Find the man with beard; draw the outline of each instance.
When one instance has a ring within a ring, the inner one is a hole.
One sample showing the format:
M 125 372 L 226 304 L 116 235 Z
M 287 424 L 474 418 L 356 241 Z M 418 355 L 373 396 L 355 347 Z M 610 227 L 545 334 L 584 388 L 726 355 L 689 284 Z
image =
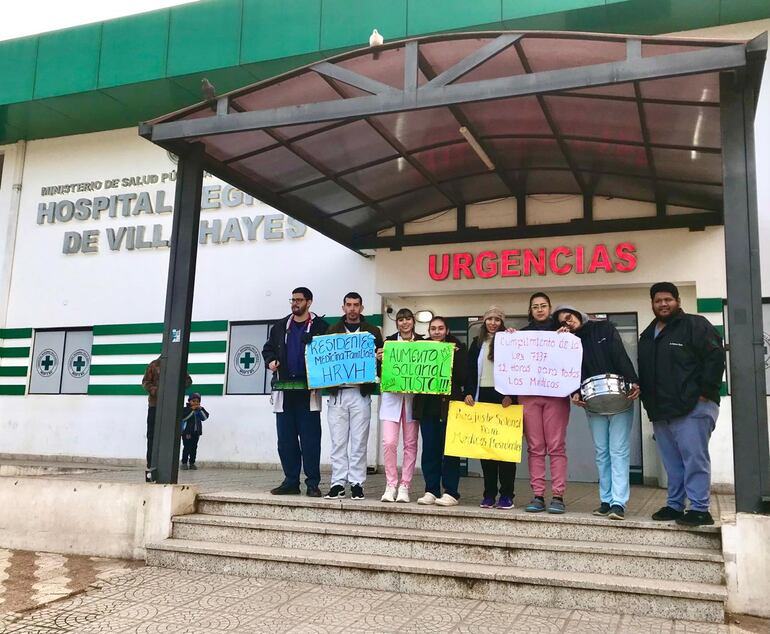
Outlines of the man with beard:
M 357 500 L 364 499 L 363 485 L 366 479 L 366 470 L 367 448 L 371 416 L 371 394 L 375 391 L 376 383 L 364 383 L 329 388 L 330 396 L 329 400 L 328 421 L 331 440 L 331 450 L 330 454 L 332 470 L 331 486 L 329 492 L 325 495 L 325 499 L 337 499 L 345 497 L 345 485 L 350 485 L 352 499 Z M 383 347 L 383 341 L 379 328 L 367 322 L 362 313 L 363 307 L 361 294 L 355 292 L 350 292 L 344 295 L 342 309 L 344 314 L 341 320 L 329 328 L 327 335 L 361 332 L 371 333 L 375 340 L 375 350 Z
M 262 353 L 266 366 L 273 372 L 272 385 L 272 398 L 277 428 L 278 451 L 284 475 L 284 481 L 270 492 L 275 495 L 300 494 L 300 469 L 304 468 L 308 497 L 321 497 L 320 484 L 320 460 L 321 426 L 320 420 L 321 398 L 318 390 L 308 390 L 305 363 L 305 346 L 311 341 L 313 336 L 325 334 L 329 324 L 310 310 L 313 299 L 313 293 L 305 286 L 293 289 L 290 301 L 291 313 L 274 324 Z
M 668 477 L 668 497 L 666 505 L 653 514 L 652 519 L 660 521 L 676 520 L 678 524 L 688 526 L 709 525 L 715 523 L 709 511 L 710 493 L 710 461 L 708 443 L 719 413 L 720 388 L 725 367 L 725 354 L 721 336 L 703 316 L 686 314 L 681 308 L 678 288 L 670 282 L 658 282 L 651 287 L 650 294 L 655 319 L 639 337 L 639 373 L 642 402 L 653 424 L 656 444 Z M 686 498 L 690 503 L 689 510 L 684 513 Z

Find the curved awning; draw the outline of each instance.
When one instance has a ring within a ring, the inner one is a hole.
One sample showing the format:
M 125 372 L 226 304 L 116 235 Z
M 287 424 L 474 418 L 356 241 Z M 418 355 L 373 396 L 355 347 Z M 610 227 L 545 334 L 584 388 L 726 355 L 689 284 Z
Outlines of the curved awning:
M 572 194 L 584 196 L 584 217 L 557 229 L 559 234 L 629 229 L 632 225 L 593 220 L 590 201 L 597 195 L 656 203 L 658 214 L 637 220 L 638 227 L 699 226 L 721 223 L 723 181 L 720 120 L 720 74 L 751 65 L 752 55 L 764 60 L 766 35 L 750 42 L 735 42 L 550 32 L 452 34 L 405 40 L 342 55 L 227 94 L 142 125 L 140 134 L 176 153 L 200 152 L 207 170 L 354 249 L 424 242 L 424 238 L 405 240 L 403 225 L 447 209 L 458 208 L 458 228 L 429 241 L 482 240 L 482 232 L 464 226 L 464 209 L 469 204 L 511 196 L 521 202 L 508 235 L 525 235 L 527 194 Z M 684 207 L 691 212 L 667 216 L 668 206 Z

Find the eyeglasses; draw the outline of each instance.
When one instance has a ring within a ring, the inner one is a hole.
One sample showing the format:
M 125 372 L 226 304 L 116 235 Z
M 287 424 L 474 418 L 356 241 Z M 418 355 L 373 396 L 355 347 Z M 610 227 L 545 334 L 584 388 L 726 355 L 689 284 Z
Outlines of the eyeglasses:
M 308 301 L 307 299 L 303 298 L 291 298 L 290 297 L 289 302 L 293 304 L 296 303 L 300 303 Z
M 536 305 L 531 305 L 531 309 L 534 310 L 543 310 L 549 308 L 549 304 L 538 304 Z

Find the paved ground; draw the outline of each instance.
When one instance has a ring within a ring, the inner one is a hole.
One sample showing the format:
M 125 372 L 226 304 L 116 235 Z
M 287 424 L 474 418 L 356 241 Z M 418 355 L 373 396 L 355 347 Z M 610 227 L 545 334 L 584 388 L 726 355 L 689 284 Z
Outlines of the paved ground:
M 595 634 L 732 634 L 740 632 L 768 632 L 768 622 L 743 620 L 741 625 L 719 625 L 558 609 L 492 604 L 487 602 L 349 589 L 282 581 L 207 574 L 155 568 L 142 568 L 101 582 L 99 587 L 23 615 L 0 616 L 0 634 L 54 634 L 59 633 L 150 634 L 293 633 L 302 634 L 425 633 L 482 634 L 548 633 Z
M 179 484 L 195 484 L 203 493 L 235 493 L 239 492 L 264 493 L 281 482 L 282 475 L 281 471 L 270 469 L 244 469 L 210 468 L 203 466 L 196 471 L 179 471 Z M 652 513 L 665 504 L 666 497 L 665 490 L 656 487 L 634 486 L 626 513 L 628 519 L 649 520 Z M 597 483 L 569 483 L 565 498 L 569 512 L 589 514 L 598 504 Z M 78 474 L 48 475 L 39 477 L 63 477 L 70 479 L 96 480 L 106 482 L 143 482 L 144 471 L 137 468 L 105 469 Z M 460 490 L 461 496 L 461 507 L 476 507 L 482 498 L 483 481 L 480 477 L 461 478 Z M 366 498 L 361 504 L 378 504 L 385 486 L 384 473 L 369 475 L 365 488 Z M 712 513 L 717 521 L 722 515 L 734 513 L 734 495 L 714 494 L 712 498 Z M 515 489 L 516 495 L 515 502 L 517 509 L 513 512 L 521 512 L 531 496 L 528 479 L 517 479 Z M 412 504 L 422 493 L 425 485 L 421 475 L 416 474 L 413 481 Z M 325 494 L 328 487 L 329 473 L 322 472 L 321 488 Z
M 0 634 L 111 633 L 216 634 L 220 632 L 280 634 L 284 633 L 442 632 L 484 634 L 528 632 L 537 633 L 653 633 L 730 634 L 741 632 L 770 634 L 770 622 L 740 617 L 740 624 L 718 625 L 567 610 L 491 604 L 486 602 L 350 589 L 265 579 L 246 578 L 143 567 L 141 563 L 0 550 Z M 204 468 L 180 473 L 179 483 L 197 485 L 202 492 L 265 493 L 279 482 L 282 474 L 274 470 Z M 137 468 L 96 468 L 83 465 L 81 472 L 56 475 L 45 469 L 38 477 L 142 483 L 143 471 Z M 633 487 L 627 518 L 649 521 L 649 515 L 665 502 L 665 492 L 655 487 Z M 570 513 L 588 514 L 596 504 L 596 484 L 570 483 L 566 499 Z M 462 506 L 476 509 L 483 485 L 480 477 L 461 480 Z M 375 473 L 366 484 L 367 499 L 360 504 L 379 505 L 385 476 Z M 712 509 L 716 518 L 734 511 L 734 497 L 716 494 Z M 517 505 L 522 505 L 531 497 L 527 480 L 516 481 Z M 422 478 L 415 476 L 413 500 L 421 493 Z
M 143 562 L 139 562 L 79 556 L 66 556 L 48 553 L 0 549 L 0 615 L 15 615 L 84 590 L 97 581 L 109 579 L 143 566 Z

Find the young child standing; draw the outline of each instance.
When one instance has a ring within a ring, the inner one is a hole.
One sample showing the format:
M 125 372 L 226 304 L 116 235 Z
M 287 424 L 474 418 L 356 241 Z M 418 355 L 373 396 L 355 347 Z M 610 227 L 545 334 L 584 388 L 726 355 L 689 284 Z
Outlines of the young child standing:
M 198 393 L 193 393 L 188 397 L 188 402 L 183 411 L 182 415 L 181 428 L 183 447 L 181 469 L 185 470 L 189 469 L 193 470 L 197 470 L 196 462 L 197 448 L 200 436 L 202 435 L 202 422 L 208 419 L 209 414 L 201 404 L 201 395 Z

